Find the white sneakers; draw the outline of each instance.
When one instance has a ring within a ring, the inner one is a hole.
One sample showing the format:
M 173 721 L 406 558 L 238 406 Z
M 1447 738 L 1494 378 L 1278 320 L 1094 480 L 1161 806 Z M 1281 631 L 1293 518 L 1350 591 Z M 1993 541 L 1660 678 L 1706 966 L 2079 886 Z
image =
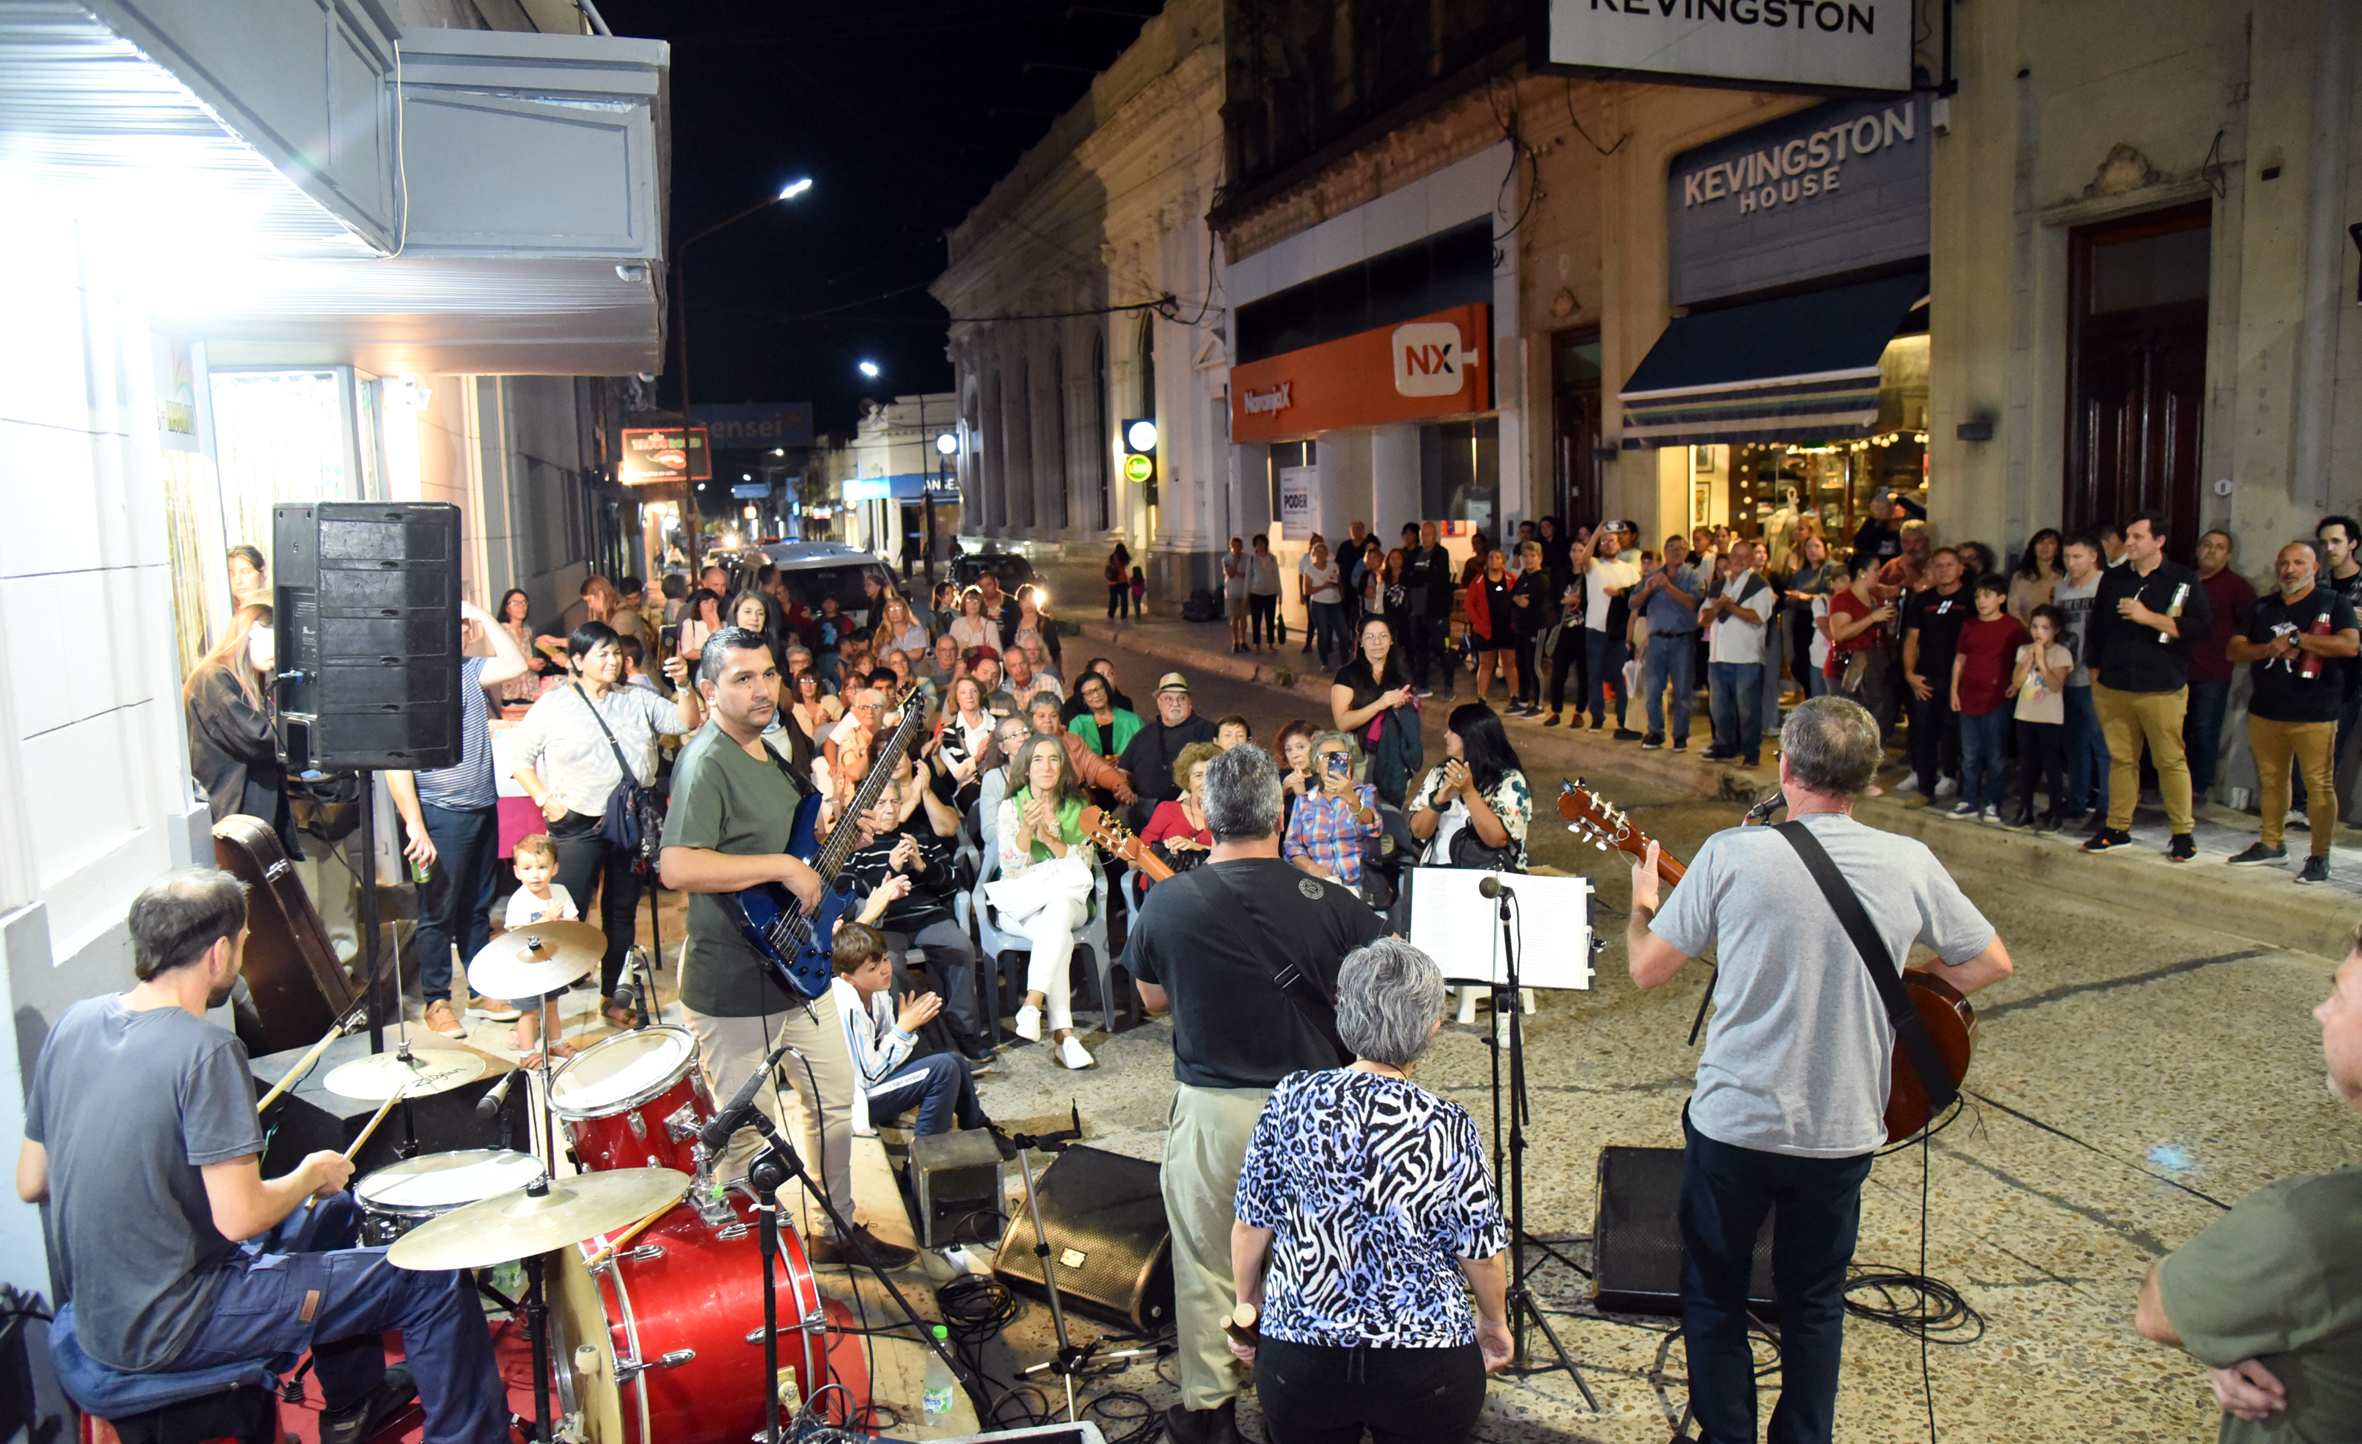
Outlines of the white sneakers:
M 1058 1041 L 1053 1053 L 1058 1061 L 1067 1068 L 1077 1070 L 1094 1067 L 1094 1059 L 1075 1037 L 1070 1034 Z M 1014 1019 L 1014 1030 L 1019 1037 L 1031 1042 L 1039 1042 L 1043 1036 L 1042 1010 L 1038 1006 L 1026 1005 L 1019 1008 Z
M 1959 791 L 1959 782 L 1951 777 L 1938 777 L 1932 796 L 1938 799 L 1956 796 Z
M 1022 1038 L 1031 1042 L 1038 1042 L 1042 1037 L 1042 1013 L 1039 1007 L 1025 1004 L 1017 1011 L 1014 1021 L 1014 1031 Z
M 1903 795 L 1914 794 L 1920 791 L 1919 781 L 1915 772 L 1908 774 L 1890 790 L 1897 795 Z
M 1056 1053 L 1059 1062 L 1068 1069 L 1079 1070 L 1093 1066 L 1095 1060 L 1072 1034 L 1059 1041 Z

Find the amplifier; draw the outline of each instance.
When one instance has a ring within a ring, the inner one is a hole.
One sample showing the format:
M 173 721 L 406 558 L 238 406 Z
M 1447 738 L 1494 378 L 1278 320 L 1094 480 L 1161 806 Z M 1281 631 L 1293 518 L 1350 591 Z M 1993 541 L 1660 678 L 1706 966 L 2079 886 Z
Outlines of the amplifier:
M 1169 1231 L 1157 1164 L 1085 1146 L 1071 1146 L 1036 1177 L 1034 1189 L 1063 1306 L 1124 1329 L 1145 1332 L 1171 1317 L 1174 1295 Z M 994 1272 L 1015 1289 L 1038 1299 L 1046 1296 L 1031 1213 L 1020 1200 L 994 1258 Z
M 958 1237 L 962 1223 L 979 1212 L 1001 1213 L 1000 1154 L 991 1133 L 978 1129 L 914 1136 L 909 1147 L 909 1174 L 919 1213 L 918 1232 L 921 1246 L 938 1249 L 963 1240 Z M 989 1235 L 970 1233 L 966 1241 L 989 1240 Z
M 1603 1149 L 1598 1162 L 1598 1208 L 1594 1231 L 1594 1263 L 1598 1308 L 1610 1312 L 1678 1316 L 1684 1251 L 1677 1214 L 1684 1150 L 1619 1146 Z M 1750 1307 L 1768 1321 L 1777 1311 L 1771 1272 L 1771 1219 L 1768 1214 L 1756 1241 L 1749 1291 Z
M 491 1058 L 483 1076 L 453 1090 L 398 1103 L 355 1159 L 356 1175 L 364 1175 L 403 1156 L 414 1129 L 417 1153 L 486 1148 L 531 1149 L 526 1086 L 512 1087 L 492 1118 L 477 1119 L 475 1105 L 513 1069 L 505 1062 Z M 369 1055 L 367 1035 L 359 1033 L 336 1040 L 298 1085 L 276 1101 L 262 1121 L 266 1134 L 263 1176 L 277 1177 L 293 1169 L 309 1152 L 345 1150 L 377 1111 L 378 1101 L 353 1099 L 328 1091 L 323 1082 L 337 1066 Z M 310 1045 L 249 1060 L 258 1098 L 300 1062 Z M 450 1039 L 413 1029 L 414 1044 L 450 1049 Z

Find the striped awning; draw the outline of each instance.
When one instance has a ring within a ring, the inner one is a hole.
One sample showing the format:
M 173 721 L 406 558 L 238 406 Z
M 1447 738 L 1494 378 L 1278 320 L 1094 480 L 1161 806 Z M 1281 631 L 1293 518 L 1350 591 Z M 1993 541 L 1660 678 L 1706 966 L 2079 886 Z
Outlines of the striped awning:
M 1925 274 L 1911 274 L 1683 317 L 1671 322 L 1621 392 L 1623 448 L 1815 440 L 1869 435 L 1878 423 L 1881 354 L 1928 292 Z

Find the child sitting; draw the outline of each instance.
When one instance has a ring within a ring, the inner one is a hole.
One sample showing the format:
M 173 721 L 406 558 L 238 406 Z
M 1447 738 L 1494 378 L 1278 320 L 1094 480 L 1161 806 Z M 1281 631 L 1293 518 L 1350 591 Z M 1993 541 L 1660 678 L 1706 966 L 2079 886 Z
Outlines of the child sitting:
M 542 921 L 577 919 L 580 912 L 565 886 L 553 882 L 559 868 L 553 838 L 544 833 L 520 838 L 513 849 L 513 865 L 521 886 L 510 896 L 503 927 L 512 930 Z M 541 1000 L 513 999 L 511 1004 L 524 1010 L 511 1035 L 511 1046 L 537 1063 L 540 1043 L 546 1026 L 553 1057 L 573 1057 L 576 1048 L 564 1041 L 555 1000 L 563 996 L 562 988 Z
M 989 1126 L 966 1063 L 954 1053 L 937 1053 L 909 1062 L 917 1031 L 941 1011 L 941 998 L 933 993 L 906 996 L 897 1011 L 892 995 L 893 967 L 884 939 L 869 925 L 846 922 L 835 934 L 833 957 L 836 974 L 832 989 L 859 1084 L 852 1120 L 856 1134 L 873 1134 L 877 1123 L 917 1107 L 916 1133 L 924 1135 Z

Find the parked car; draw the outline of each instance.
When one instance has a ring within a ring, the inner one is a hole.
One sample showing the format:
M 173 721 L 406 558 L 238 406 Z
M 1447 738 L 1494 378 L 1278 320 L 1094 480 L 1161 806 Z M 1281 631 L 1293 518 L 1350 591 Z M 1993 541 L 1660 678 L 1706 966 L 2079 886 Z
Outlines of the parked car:
M 809 542 L 797 541 L 766 544 L 753 549 L 779 566 L 789 594 L 817 612 L 821 597 L 835 595 L 844 613 L 866 617 L 871 605 L 863 581 L 873 575 L 891 591 L 899 585 L 890 568 L 871 552 L 833 541 Z
M 987 571 L 997 577 L 1004 592 L 1013 595 L 1023 586 L 1039 586 L 1035 571 L 1029 560 L 1021 554 L 987 551 L 983 552 L 964 552 L 953 561 L 950 578 L 964 587 L 973 584 Z

